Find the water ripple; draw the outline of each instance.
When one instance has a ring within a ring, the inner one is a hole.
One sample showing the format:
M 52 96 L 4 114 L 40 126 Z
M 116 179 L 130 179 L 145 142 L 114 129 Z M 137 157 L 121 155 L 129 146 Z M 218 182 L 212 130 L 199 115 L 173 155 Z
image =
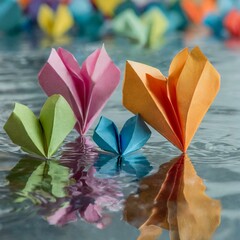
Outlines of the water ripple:
M 223 221 L 229 220 L 233 223 L 240 219 L 234 213 L 238 213 L 240 196 L 238 188 L 240 180 L 240 163 L 239 159 L 240 153 L 240 119 L 239 96 L 240 87 L 239 82 L 239 68 L 240 60 L 239 55 L 224 48 L 220 42 L 208 45 L 206 41 L 182 39 L 182 36 L 177 38 L 170 38 L 169 42 L 166 42 L 167 46 L 159 50 L 140 49 L 131 45 L 127 42 L 120 47 L 113 42 L 107 40 L 106 45 L 109 54 L 120 68 L 123 74 L 126 59 L 136 60 L 160 68 L 163 73 L 167 73 L 171 59 L 184 45 L 193 46 L 198 43 L 222 75 L 221 91 L 203 121 L 188 150 L 188 154 L 199 175 L 204 179 L 209 196 L 218 198 L 223 203 Z M 23 43 L 15 46 L 16 52 L 10 50 L 6 51 L 0 43 L 1 52 L 0 57 L 0 126 L 0 229 L 9 224 L 14 224 L 18 221 L 22 221 L 21 226 L 24 227 L 24 219 L 36 214 L 37 208 L 28 201 L 19 203 L 15 202 L 19 193 L 10 187 L 6 177 L 18 162 L 24 156 L 20 149 L 12 143 L 4 132 L 2 127 L 12 110 L 14 102 L 20 102 L 27 105 L 37 114 L 46 98 L 37 81 L 37 75 L 48 56 L 50 49 L 45 49 L 30 47 L 30 44 Z M 99 159 L 99 151 L 90 139 L 80 139 L 73 141 L 77 136 L 77 132 L 72 132 L 67 138 L 55 157 L 62 164 L 70 169 L 83 170 L 85 174 Z M 152 169 L 148 174 L 150 175 L 158 171 L 159 167 L 163 164 L 170 161 L 182 153 L 154 130 L 151 139 L 140 152 L 147 160 Z M 102 114 L 113 119 L 119 127 L 132 115 L 121 105 L 122 99 L 122 85 L 120 85 L 103 111 Z M 137 193 L 139 179 L 127 172 L 121 171 L 109 177 L 121 190 L 126 198 L 131 193 Z M 91 44 L 81 44 L 77 42 L 66 47 L 75 54 L 80 62 L 97 47 L 102 45 L 98 42 Z M 78 228 L 70 228 L 73 236 L 79 236 Z M 81 225 L 81 230 L 85 229 L 88 234 L 91 227 Z M 105 185 L 99 185 L 99 190 L 104 191 Z M 121 220 L 121 213 L 117 213 L 117 218 Z M 221 226 L 219 232 L 224 232 L 224 226 Z M 58 232 L 57 228 L 53 228 L 52 232 Z M 88 134 L 91 135 L 93 130 L 91 129 Z M 117 229 L 126 225 L 120 225 Z M 66 227 L 66 232 L 70 231 Z

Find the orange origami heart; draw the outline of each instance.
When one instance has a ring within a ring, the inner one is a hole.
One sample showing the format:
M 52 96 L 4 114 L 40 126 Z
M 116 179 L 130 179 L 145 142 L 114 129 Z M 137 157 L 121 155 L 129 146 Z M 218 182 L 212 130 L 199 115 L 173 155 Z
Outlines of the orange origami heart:
M 136 114 L 140 114 L 144 120 L 183 152 L 186 152 L 189 145 L 203 118 L 217 94 L 220 87 L 220 75 L 197 46 L 191 52 L 187 48 L 178 53 L 174 58 L 169 69 L 169 77 L 165 77 L 158 69 L 137 62 L 127 61 L 126 66 L 123 90 L 123 104 L 127 109 Z

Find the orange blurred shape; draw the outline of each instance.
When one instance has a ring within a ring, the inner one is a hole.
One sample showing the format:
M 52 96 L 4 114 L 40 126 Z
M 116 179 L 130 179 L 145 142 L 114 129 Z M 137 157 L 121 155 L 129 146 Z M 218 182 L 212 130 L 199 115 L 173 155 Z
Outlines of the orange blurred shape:
M 204 116 L 215 98 L 220 87 L 220 75 L 200 50 L 197 46 L 191 52 L 187 48 L 178 53 L 173 59 L 169 69 L 169 76 L 165 77 L 158 69 L 137 62 L 127 61 L 126 66 L 123 90 L 123 105 L 129 110 L 135 114 L 140 114 L 144 120 L 183 152 L 186 152 L 188 147 L 200 124 Z
M 71 0 L 61 0 L 60 2 L 63 4 L 67 5 L 70 4 Z
M 33 0 L 18 0 L 18 1 L 20 5 L 23 9 L 27 7 L 32 1 L 35 1 Z M 59 1 L 63 4 L 64 4 L 68 5 L 71 1 L 72 0 L 63 0 Z
M 227 14 L 224 20 L 224 25 L 226 29 L 227 29 L 231 36 L 236 37 L 240 37 L 240 11 L 233 9 Z
M 18 0 L 19 3 L 22 8 L 26 8 L 30 3 L 32 0 Z
M 199 24 L 201 23 L 203 19 L 208 13 L 216 11 L 217 7 L 216 0 L 182 0 L 182 7 L 192 22 Z
M 162 165 L 157 173 L 143 179 L 140 183 L 138 195 L 133 194 L 128 197 L 125 204 L 124 213 L 124 220 L 138 228 L 141 231 L 138 240 L 153 240 L 158 239 L 162 232 L 162 228 L 169 230 L 170 240 L 183 240 L 187 239 L 196 240 L 209 240 L 220 223 L 220 217 L 221 207 L 220 202 L 208 197 L 205 193 L 206 188 L 202 180 L 197 174 L 190 160 L 187 155 L 182 155 L 169 162 Z

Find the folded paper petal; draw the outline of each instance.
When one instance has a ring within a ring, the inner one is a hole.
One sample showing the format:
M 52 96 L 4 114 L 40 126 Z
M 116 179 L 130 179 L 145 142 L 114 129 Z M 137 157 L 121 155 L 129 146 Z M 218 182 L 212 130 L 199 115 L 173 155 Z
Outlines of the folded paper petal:
M 4 129 L 12 141 L 14 143 L 20 146 L 23 150 L 31 153 L 35 153 L 41 156 L 45 156 L 44 142 L 42 129 L 37 118 L 29 108 L 24 105 L 17 103 L 16 103 L 13 111 L 9 118 L 4 126 Z
M 40 113 L 40 118 L 38 119 L 29 108 L 23 105 L 16 103 L 12 114 L 11 114 L 4 127 L 4 129 L 10 138 L 13 142 L 21 147 L 23 151 L 32 153 L 49 158 L 55 153 L 66 137 L 73 128 L 76 122 L 74 115 L 70 107 L 67 102 L 62 96 L 58 95 L 53 95 L 46 101 Z
M 101 149 L 118 154 L 124 156 L 135 151 L 139 150 L 148 140 L 150 138 L 151 132 L 147 126 L 143 121 L 140 116 L 137 115 L 129 119 L 124 125 L 119 135 L 116 125 L 112 121 L 104 117 L 101 118 L 97 126 L 94 131 L 93 138 L 95 142 Z
M 150 130 L 144 122 L 139 115 L 137 115 L 127 120 L 122 129 L 120 133 L 120 142 L 122 155 L 126 155 L 130 153 L 138 150 L 143 147 L 150 137 L 151 136 L 151 132 Z
M 76 121 L 73 113 L 70 107 L 66 101 L 62 96 L 58 95 L 53 95 L 52 97 L 47 99 L 40 113 L 40 122 L 42 126 L 44 132 L 47 148 L 47 157 L 51 156 L 55 153 L 66 137 L 74 127 Z
M 211 12 L 215 12 L 217 9 L 217 1 L 215 0 L 206 0 L 198 1 L 186 0 L 182 0 L 181 4 L 183 9 L 186 13 L 190 19 L 192 21 L 197 24 L 200 24 L 205 16 L 209 13 Z
M 145 121 L 159 132 L 176 146 L 180 149 L 182 149 L 182 145 L 170 124 L 166 116 L 166 110 L 160 105 L 155 97 L 149 90 L 147 79 L 147 74 L 154 76 L 159 79 L 165 79 L 161 73 L 158 69 L 140 63 L 129 61 L 127 61 L 126 66 L 124 83 L 123 90 L 123 105 L 129 110 L 135 114 L 139 114 Z
M 69 10 L 67 5 L 61 4 L 60 4 L 57 9 L 55 16 L 54 27 L 52 31 L 52 36 L 58 38 L 56 37 L 60 37 L 72 28 L 74 24 L 74 20 Z
M 0 3 L 0 31 L 2 31 L 7 32 L 12 31 L 19 27 L 21 25 L 22 17 L 21 9 L 17 1 L 13 0 L 1 0 Z
M 69 8 L 71 12 L 74 17 L 75 21 L 81 26 L 82 26 L 85 24 L 89 23 L 89 19 L 90 20 L 92 15 L 94 12 L 93 6 L 89 0 L 81 0 L 83 1 L 75 0 L 71 0 L 70 5 L 69 3 Z
M 174 109 L 178 108 L 179 119 L 182 130 L 184 140 L 183 144 L 184 148 L 184 151 L 186 151 L 202 120 L 204 116 L 208 110 L 216 96 L 220 86 L 220 75 L 203 54 L 197 46 L 190 52 L 187 60 L 178 79 L 176 87 L 176 93 L 177 105 Z
M 40 7 L 38 14 L 37 20 L 40 27 L 46 34 L 54 38 L 56 38 L 60 37 L 64 34 L 72 27 L 74 23 L 73 18 L 67 6 L 63 4 L 60 4 L 55 12 L 46 4 L 42 4 Z
M 220 87 L 220 75 L 203 54 L 197 46 L 190 53 L 187 48 L 177 54 L 170 66 L 168 78 L 164 77 L 158 70 L 149 66 L 139 63 L 127 61 L 126 66 L 125 77 L 123 91 L 123 102 L 124 106 L 135 114 L 139 113 L 147 123 L 151 125 L 165 137 L 182 151 L 186 151 L 204 116 L 215 98 Z
M 156 8 L 152 8 L 147 11 L 142 15 L 141 19 L 143 23 L 146 27 L 147 31 L 147 40 L 146 45 L 149 46 L 156 46 L 159 41 L 164 34 L 165 34 L 169 27 L 169 22 L 166 15 L 165 17 L 165 15 L 159 8 L 155 7 Z
M 140 45 L 145 46 L 145 45 L 150 47 L 155 46 L 159 43 L 162 36 L 167 30 L 169 26 L 168 20 L 164 13 L 157 7 L 153 7 L 148 10 L 143 14 L 139 17 L 133 9 L 128 9 L 122 12 L 113 19 L 113 29 L 115 33 L 129 38 L 139 43 Z
M 92 1 L 99 11 L 103 13 L 105 16 L 112 17 L 114 14 L 114 12 L 118 5 L 119 5 L 124 1 L 122 0 L 114 0 L 108 1 L 96 0 L 92 0 Z
M 134 11 L 130 9 L 126 10 L 115 17 L 112 22 L 113 26 L 113 30 L 118 34 L 129 38 L 136 41 L 137 42 L 141 45 L 145 45 L 147 41 L 147 29 L 146 27 L 141 21 Z
M 119 139 L 118 131 L 116 125 L 110 120 L 104 117 L 101 117 L 101 118 L 95 130 L 94 129 L 93 139 L 98 146 L 102 149 L 106 151 L 112 152 L 117 154 L 120 152 Z
M 52 30 L 54 22 L 54 13 L 53 11 L 48 5 L 44 4 L 40 7 L 39 11 L 37 20 L 38 20 L 39 27 L 48 35 L 51 36 L 52 34 Z
M 64 55 L 63 54 L 59 55 L 55 49 L 52 50 L 47 62 L 41 70 L 39 74 L 39 83 L 48 96 L 55 94 L 59 94 L 63 96 L 67 100 L 73 111 L 78 122 L 76 128 L 77 130 L 82 129 L 83 119 L 82 107 L 82 103 L 80 97 L 78 93 L 78 89 L 75 84 L 76 82 L 81 83 L 81 79 L 74 79 L 65 64 L 66 60 L 64 61 L 59 57 Z
M 90 95 L 88 99 L 88 106 L 86 112 L 86 119 L 85 123 L 84 132 L 86 132 L 89 128 L 99 113 L 105 105 L 107 101 L 113 92 L 116 88 L 119 82 L 120 76 L 120 72 L 108 55 L 104 47 L 100 48 L 92 54 L 93 60 L 89 60 L 89 56 L 83 64 L 83 68 L 88 65 L 87 72 L 88 76 L 90 80 Z
M 39 73 L 39 83 L 47 95 L 60 94 L 67 100 L 73 111 L 77 120 L 76 129 L 81 134 L 85 134 L 91 126 L 93 122 L 96 118 L 117 86 L 120 80 L 120 71 L 114 64 L 108 55 L 104 47 L 95 51 L 84 61 L 81 68 L 72 54 L 61 48 L 57 51 L 53 49 L 47 62 Z

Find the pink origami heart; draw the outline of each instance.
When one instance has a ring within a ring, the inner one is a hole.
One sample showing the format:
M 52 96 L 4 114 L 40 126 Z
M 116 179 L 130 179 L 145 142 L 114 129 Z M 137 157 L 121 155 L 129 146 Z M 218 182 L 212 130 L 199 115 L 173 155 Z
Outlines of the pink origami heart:
M 48 96 L 55 94 L 61 94 L 68 102 L 74 111 L 77 121 L 75 128 L 82 135 L 86 133 L 97 116 L 102 109 L 113 92 L 119 83 L 120 79 L 120 71 L 108 55 L 104 47 L 95 50 L 91 55 L 90 54 L 80 67 L 74 56 L 69 52 L 62 48 L 57 49 L 59 50 L 52 49 L 51 53 L 48 60 L 39 73 L 39 83 Z

